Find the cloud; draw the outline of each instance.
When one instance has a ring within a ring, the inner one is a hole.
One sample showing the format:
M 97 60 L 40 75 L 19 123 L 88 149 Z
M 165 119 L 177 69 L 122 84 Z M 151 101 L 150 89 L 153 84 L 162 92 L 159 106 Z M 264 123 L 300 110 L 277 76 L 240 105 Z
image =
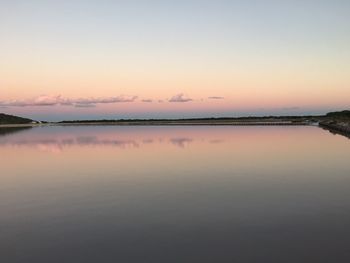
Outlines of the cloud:
M 120 96 L 116 97 L 98 98 L 82 98 L 71 101 L 74 104 L 84 105 L 99 104 L 119 103 L 122 102 L 134 102 L 137 98 L 137 96 Z
M 148 103 L 150 103 L 154 101 L 151 99 L 144 99 L 140 101 Z
M 215 140 L 210 140 L 209 143 L 213 144 L 217 144 L 225 142 L 224 141 L 220 139 L 213 139 Z
M 66 100 L 59 95 L 57 96 L 49 96 L 43 95 L 32 99 L 24 100 L 16 100 L 4 101 L 0 103 L 1 106 L 16 107 L 35 106 L 51 106 L 66 102 L 64 101 Z
M 184 95 L 185 94 L 182 93 L 178 94 L 169 99 L 169 102 L 186 102 L 193 101 L 193 99 L 184 97 Z
M 4 101 L 0 102 L 0 107 L 16 107 L 39 106 L 51 106 L 62 105 L 66 106 L 85 107 L 93 107 L 97 104 L 119 103 L 124 102 L 134 102 L 137 98 L 137 96 L 123 96 L 125 95 L 115 97 L 93 98 L 82 98 L 74 99 L 66 98 L 60 95 L 52 96 L 47 95 L 43 95 L 38 97 L 30 99 L 24 100 L 14 100 Z
M 63 97 L 59 95 L 57 96 L 50 96 L 42 95 L 44 96 L 40 96 L 34 99 L 33 100 L 31 103 L 32 105 L 39 106 L 50 106 L 55 105 L 62 102 L 63 103 L 67 102 L 66 101 Z M 25 100 L 24 103 L 25 105 Z
M 78 108 L 93 108 L 97 106 L 94 104 L 75 104 L 74 106 Z
M 221 100 L 219 99 L 224 99 L 224 97 L 218 96 L 211 96 L 207 98 L 210 99 L 216 99 Z

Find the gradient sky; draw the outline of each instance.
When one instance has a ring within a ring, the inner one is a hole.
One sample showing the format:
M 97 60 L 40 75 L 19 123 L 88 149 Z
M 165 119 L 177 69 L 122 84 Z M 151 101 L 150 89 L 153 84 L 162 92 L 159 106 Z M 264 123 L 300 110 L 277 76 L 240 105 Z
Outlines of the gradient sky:
M 276 114 L 282 115 L 293 114 L 323 113 L 328 111 L 349 108 L 350 98 L 350 0 L 306 0 L 226 1 L 222 0 L 202 1 L 187 0 L 169 1 L 118 1 L 88 0 L 34 1 L 0 0 L 0 112 L 47 120 L 103 118 L 143 118 L 221 116 L 234 116 Z

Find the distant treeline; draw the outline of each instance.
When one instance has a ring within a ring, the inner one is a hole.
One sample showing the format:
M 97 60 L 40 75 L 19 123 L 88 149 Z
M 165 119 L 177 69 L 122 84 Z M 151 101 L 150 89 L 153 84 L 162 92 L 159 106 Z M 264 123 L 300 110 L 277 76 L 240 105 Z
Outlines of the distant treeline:
M 0 124 L 27 124 L 32 122 L 32 120 L 31 119 L 19 117 L 5 114 L 1 113 L 0 114 Z
M 240 121 L 275 121 L 273 120 L 281 121 L 285 120 L 289 121 L 293 121 L 318 120 L 333 118 L 334 119 L 343 119 L 345 118 L 350 119 L 350 110 L 343 110 L 345 111 L 333 112 L 328 113 L 325 115 L 315 115 L 293 116 L 265 116 L 259 117 L 255 116 L 239 117 L 221 117 L 199 118 L 189 118 L 167 119 L 166 118 L 160 119 L 110 119 L 88 120 L 75 120 L 63 121 L 57 122 L 62 124 L 81 123 L 138 123 L 142 122 L 144 123 L 151 122 L 149 123 L 162 122 L 201 122 Z M 31 119 L 14 116 L 0 113 L 0 124 L 27 124 L 33 122 Z
M 350 118 L 350 110 L 343 110 L 345 111 L 331 112 L 326 114 L 327 117 L 334 118 Z
M 78 120 L 62 121 L 57 123 L 113 123 L 117 123 L 148 122 L 197 122 L 201 121 L 205 122 L 216 121 L 253 121 L 276 120 L 300 121 L 307 120 L 321 120 L 325 118 L 350 118 L 350 110 L 343 110 L 345 111 L 333 112 L 328 113 L 325 115 L 311 115 L 293 116 L 295 115 L 287 116 L 265 116 L 257 117 L 259 116 L 236 117 L 221 117 L 199 118 L 188 118 L 166 119 L 110 119 L 88 120 Z
M 300 120 L 313 118 L 322 117 L 323 116 L 316 116 L 308 115 L 306 116 L 270 116 L 256 117 L 252 116 L 244 117 L 223 117 L 201 118 L 190 118 L 168 119 L 114 119 L 84 120 L 80 120 L 62 121 L 57 123 L 107 123 L 130 122 L 180 122 L 203 121 L 239 121 L 270 120 Z

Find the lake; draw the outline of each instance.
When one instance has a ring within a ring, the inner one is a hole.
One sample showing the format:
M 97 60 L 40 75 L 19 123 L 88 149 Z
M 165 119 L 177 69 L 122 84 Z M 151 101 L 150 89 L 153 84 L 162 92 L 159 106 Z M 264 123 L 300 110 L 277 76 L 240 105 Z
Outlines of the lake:
M 6 263 L 107 262 L 136 263 L 199 262 L 270 262 L 350 262 L 350 139 L 339 135 L 334 135 L 317 127 L 305 126 L 142 126 L 55 126 L 26 129 L 0 129 L 0 261 Z

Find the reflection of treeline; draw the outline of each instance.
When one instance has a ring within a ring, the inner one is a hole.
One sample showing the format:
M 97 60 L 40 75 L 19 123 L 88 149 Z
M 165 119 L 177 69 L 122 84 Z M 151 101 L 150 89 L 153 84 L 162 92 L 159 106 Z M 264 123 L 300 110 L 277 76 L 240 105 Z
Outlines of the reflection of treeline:
M 334 133 L 337 133 L 350 137 L 350 110 L 346 110 L 342 111 L 336 112 L 331 112 L 327 114 L 325 119 L 319 123 L 319 127 L 320 126 Z
M 31 129 L 31 127 L 8 127 L 6 128 L 0 128 L 0 135 L 5 135 L 18 132 L 23 131 L 29 129 Z
M 346 136 L 350 138 L 350 126 L 349 122 L 337 121 L 323 121 L 319 123 L 320 127 L 324 128 L 332 132 L 332 133 L 345 135 Z
M 5 114 L 0 113 L 0 124 L 27 124 L 32 122 L 32 120 L 31 119 L 19 117 Z

